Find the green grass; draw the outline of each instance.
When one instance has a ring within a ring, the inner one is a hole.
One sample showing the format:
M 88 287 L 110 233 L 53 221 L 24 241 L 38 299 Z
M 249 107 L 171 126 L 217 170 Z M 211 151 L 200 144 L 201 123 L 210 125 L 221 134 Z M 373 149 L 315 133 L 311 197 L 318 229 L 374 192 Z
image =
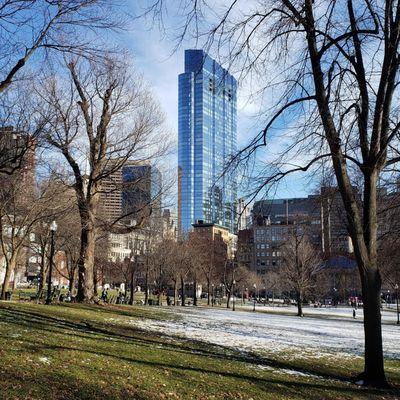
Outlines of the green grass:
M 344 380 L 361 369 L 360 361 L 319 359 L 292 360 L 286 355 L 257 355 L 234 351 L 227 348 L 141 331 L 136 323 L 142 318 L 167 319 L 180 317 L 156 307 L 57 305 L 47 306 L 28 303 L 0 302 L 0 399 L 172 399 L 244 399 L 248 400 L 313 399 L 400 399 L 400 392 L 395 388 L 389 392 L 369 390 L 352 385 Z M 387 362 L 389 378 L 396 383 L 400 382 L 399 370 L 400 362 Z M 304 372 L 313 372 L 325 378 L 298 376 L 280 372 L 279 368 L 297 369 Z

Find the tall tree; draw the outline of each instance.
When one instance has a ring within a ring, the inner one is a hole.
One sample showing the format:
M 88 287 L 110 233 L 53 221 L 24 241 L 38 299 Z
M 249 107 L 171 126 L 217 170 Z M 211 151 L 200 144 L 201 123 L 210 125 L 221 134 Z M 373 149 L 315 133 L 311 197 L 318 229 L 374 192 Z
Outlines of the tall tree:
M 322 261 L 316 248 L 311 243 L 305 227 L 301 225 L 295 225 L 288 233 L 284 243 L 280 250 L 282 254 L 282 264 L 279 269 L 279 273 L 282 280 L 296 295 L 297 306 L 298 310 L 297 315 L 301 317 L 303 316 L 302 304 L 305 297 L 315 285 L 316 281 L 316 276 L 322 267 Z
M 227 246 L 220 235 L 216 234 L 213 238 L 210 234 L 208 235 L 203 232 L 194 230 L 189 236 L 189 245 L 192 262 L 192 270 L 198 274 L 197 278 L 199 279 L 200 277 L 199 273 L 201 273 L 201 277 L 207 286 L 207 304 L 210 305 L 211 301 L 211 285 L 217 278 L 220 278 L 225 267 L 227 256 Z M 193 272 L 191 276 L 196 276 Z
M 0 191 L 0 240 L 1 252 L 5 261 L 5 275 L 2 284 L 1 299 L 5 299 L 9 286 L 11 275 L 16 272 L 17 263 L 27 249 L 31 249 L 32 235 L 38 227 L 41 229 L 47 229 L 43 225 L 54 219 L 65 211 L 65 204 L 59 201 L 57 207 L 49 207 L 49 204 L 54 204 L 58 194 L 51 181 L 42 181 L 37 189 L 34 178 L 22 170 L 10 176 L 3 176 L 1 180 Z M 43 257 L 47 253 L 43 251 Z
M 96 63 L 83 59 L 76 60 L 67 63 L 67 72 L 65 77 L 48 77 L 44 88 L 39 88 L 37 92 L 45 105 L 41 111 L 48 122 L 45 129 L 47 142 L 62 154 L 73 175 L 75 192 L 79 210 L 81 230 L 80 237 L 80 253 L 78 265 L 78 286 L 77 301 L 91 302 L 94 296 L 93 277 L 95 243 L 100 222 L 102 230 L 112 230 L 116 233 L 126 233 L 138 228 L 148 215 L 142 215 L 141 220 L 130 226 L 123 223 L 125 215 L 111 221 L 100 218 L 99 204 L 102 182 L 122 169 L 128 160 L 134 160 L 139 164 L 152 160 L 162 153 L 165 143 L 159 130 L 163 119 L 157 105 L 138 77 L 129 67 L 111 59 L 107 59 L 102 63 Z M 147 214 L 151 214 L 151 205 L 149 205 Z
M 186 22 L 184 33 L 193 32 L 188 25 L 194 23 L 196 37 L 208 37 L 207 45 L 211 52 L 213 47 L 229 67 L 242 78 L 251 77 L 257 84 L 257 92 L 268 95 L 268 105 L 260 111 L 266 119 L 264 128 L 250 139 L 249 144 L 233 159 L 232 164 L 245 163 L 259 151 L 267 148 L 267 158 L 263 168 L 252 168 L 257 174 L 252 176 L 249 169 L 244 172 L 253 186 L 252 197 L 281 181 L 291 173 L 314 172 L 323 165 L 332 166 L 344 205 L 361 281 L 364 309 L 365 362 L 363 372 L 357 380 L 367 385 L 382 386 L 387 385 L 384 369 L 380 305 L 381 275 L 378 266 L 377 232 L 378 228 L 377 201 L 377 189 L 380 179 L 400 162 L 399 140 L 400 122 L 398 113 L 400 20 L 400 3 L 396 1 L 374 2 L 367 0 L 332 0 L 321 2 L 310 0 L 265 0 L 251 3 L 235 0 L 227 2 L 212 18 L 205 10 L 214 8 L 206 1 L 196 2 L 186 1 L 182 7 Z M 360 175 L 363 192 L 361 205 L 358 202 L 353 183 Z M 152 10 L 158 13 L 163 11 L 163 1 L 154 2 Z M 282 145 L 278 151 L 268 151 L 271 143 Z M 282 129 L 281 139 L 273 133 Z
M 31 82 L 45 66 L 52 65 L 53 61 L 68 55 L 76 55 L 94 60 L 103 58 L 105 53 L 104 48 L 113 51 L 111 43 L 100 40 L 99 32 L 103 30 L 122 30 L 125 25 L 122 7 L 112 0 L 67 0 L 55 1 L 39 0 L 0 0 L 0 173 L 11 174 L 22 166 L 22 161 L 26 154 L 35 148 L 40 138 L 43 120 L 36 120 L 33 111 Z

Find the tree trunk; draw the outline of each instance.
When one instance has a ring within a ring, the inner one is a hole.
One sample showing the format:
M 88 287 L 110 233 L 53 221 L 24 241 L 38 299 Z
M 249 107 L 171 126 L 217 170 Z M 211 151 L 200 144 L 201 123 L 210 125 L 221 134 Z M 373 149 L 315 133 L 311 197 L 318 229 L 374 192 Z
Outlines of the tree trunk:
M 92 302 L 94 294 L 93 285 L 94 260 L 95 244 L 96 234 L 92 223 L 88 220 L 87 222 L 82 221 L 83 227 L 81 231 L 81 241 L 80 254 L 78 262 L 78 283 L 77 302 Z
M 146 264 L 145 281 L 145 297 L 144 304 L 147 305 L 148 305 L 149 297 L 149 286 L 148 282 L 149 278 L 149 265 L 147 257 L 146 260 Z
M 231 291 L 229 290 L 227 294 L 227 308 L 230 308 L 230 301 L 231 295 Z
M 364 384 L 376 387 L 386 387 L 387 383 L 384 370 L 384 364 L 382 343 L 381 320 L 381 312 L 380 308 L 381 304 L 381 278 L 377 268 L 368 268 L 368 272 L 362 276 L 362 287 L 363 305 L 364 323 L 365 345 L 364 372 L 359 376 L 359 380 L 362 380 Z
M 14 267 L 11 264 L 11 259 L 10 262 L 6 263 L 6 269 L 4 277 L 3 285 L 1 289 L 1 300 L 5 300 L 6 298 L 6 294 L 8 290 L 8 286 L 10 283 L 11 274 L 14 268 L 15 268 L 15 264 Z
M 6 263 L 5 270 L 5 275 L 2 287 L 1 296 L 1 300 L 6 300 L 6 294 L 9 288 L 9 284 L 12 272 L 15 270 L 17 256 L 13 255 L 10 260 Z
M 69 291 L 72 295 L 72 293 L 74 286 L 74 273 L 72 273 L 69 278 Z
M 38 303 L 41 297 L 42 297 L 46 280 L 47 276 L 47 272 L 45 260 L 45 252 L 41 253 L 41 260 L 39 278 L 40 279 L 38 289 L 37 297 L 37 301 Z
M 185 298 L 184 285 L 184 281 L 182 275 L 180 279 L 181 281 L 181 306 L 185 306 Z
M 174 301 L 173 305 L 176 306 L 177 302 L 176 303 L 177 295 L 177 282 L 178 281 L 174 280 Z
M 129 283 L 130 279 L 129 281 L 128 277 L 125 276 L 126 280 L 125 278 L 124 287 L 124 296 L 125 300 L 127 298 L 128 290 Z
M 131 278 L 130 285 L 130 294 L 129 305 L 133 305 L 134 303 L 134 284 L 135 278 L 134 280 L 135 272 L 133 266 L 132 266 L 130 278 Z
M 156 305 L 161 306 L 162 306 L 162 301 L 161 292 L 160 290 L 158 291 L 157 300 L 158 304 Z
M 197 281 L 195 278 L 193 285 L 193 305 L 196 306 L 197 306 Z
M 299 290 L 296 294 L 297 300 L 297 307 L 298 311 L 297 312 L 297 316 L 302 317 L 303 317 L 302 305 L 303 299 L 302 293 Z
M 96 268 L 94 268 L 93 275 L 93 293 L 94 297 L 98 297 L 98 292 L 97 287 L 98 281 L 98 277 Z

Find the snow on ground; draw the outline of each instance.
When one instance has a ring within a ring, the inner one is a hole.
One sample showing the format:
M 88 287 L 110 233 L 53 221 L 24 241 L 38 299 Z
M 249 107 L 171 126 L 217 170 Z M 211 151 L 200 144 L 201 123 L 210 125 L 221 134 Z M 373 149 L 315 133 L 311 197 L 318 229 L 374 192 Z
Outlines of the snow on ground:
M 165 308 L 168 312 L 179 315 L 178 320 L 132 320 L 132 323 L 143 329 L 159 332 L 169 335 L 176 335 L 189 339 L 199 340 L 240 350 L 253 351 L 257 353 L 278 353 L 285 352 L 285 356 L 297 358 L 312 356 L 317 357 L 331 356 L 346 357 L 362 356 L 364 343 L 361 316 L 362 310 L 358 311 L 360 318 L 355 320 L 348 318 L 341 318 L 338 310 L 332 313 L 335 318 L 328 318 L 324 315 L 318 318 L 314 316 L 301 318 L 295 316 L 263 313 L 247 311 L 235 311 L 224 309 L 212 309 L 188 307 L 186 308 Z M 400 360 L 400 327 L 394 324 L 382 325 L 385 357 Z M 341 312 L 351 313 L 352 309 L 345 309 Z M 330 310 L 325 308 L 324 314 Z
M 349 307 L 326 307 L 322 306 L 317 308 L 311 307 L 304 307 L 302 312 L 306 315 L 316 315 L 325 318 L 353 318 L 353 308 Z M 281 306 L 276 306 L 257 304 L 256 308 L 258 311 L 284 313 L 296 315 L 297 313 L 297 307 Z M 384 308 L 382 311 L 382 321 L 384 322 L 395 323 L 397 319 L 397 315 L 393 304 L 390 309 Z M 250 311 L 254 308 L 251 302 L 249 302 L 243 306 L 238 301 L 239 307 Z M 356 319 L 363 319 L 363 309 L 356 309 Z

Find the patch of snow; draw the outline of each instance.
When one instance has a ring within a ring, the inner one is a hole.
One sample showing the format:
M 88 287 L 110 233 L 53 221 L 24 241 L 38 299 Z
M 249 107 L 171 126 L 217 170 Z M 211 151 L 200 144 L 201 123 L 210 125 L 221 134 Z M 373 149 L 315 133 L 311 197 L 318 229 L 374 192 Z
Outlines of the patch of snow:
M 345 318 L 338 318 L 330 319 L 325 317 L 299 318 L 295 316 L 274 314 L 258 313 L 217 309 L 195 308 L 174 309 L 170 308 L 164 309 L 171 313 L 178 314 L 181 318 L 177 320 L 161 320 L 147 319 L 129 321 L 140 328 L 193 340 L 198 340 L 239 350 L 261 353 L 284 353 L 287 358 L 327 357 L 362 357 L 364 350 L 364 340 L 363 325 L 360 320 L 356 320 Z M 400 346 L 398 326 L 384 324 L 382 328 L 385 357 L 392 359 L 400 359 Z

